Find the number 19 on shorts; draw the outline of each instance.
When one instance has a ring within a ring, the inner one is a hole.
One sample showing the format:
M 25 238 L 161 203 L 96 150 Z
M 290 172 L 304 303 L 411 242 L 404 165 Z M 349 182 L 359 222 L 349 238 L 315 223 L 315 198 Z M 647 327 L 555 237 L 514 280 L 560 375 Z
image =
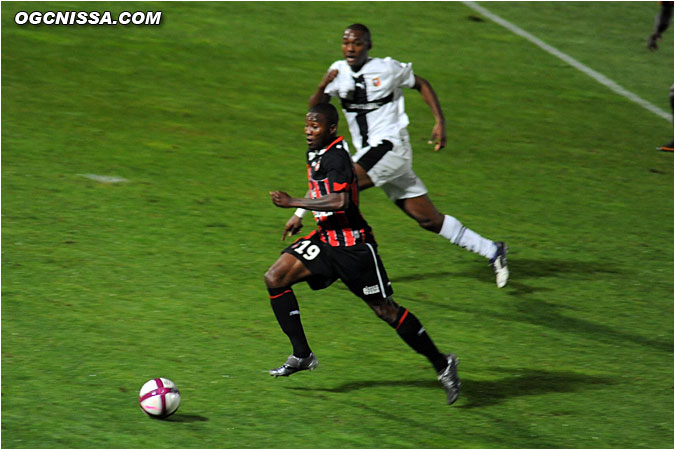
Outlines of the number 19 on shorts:
M 320 252 L 320 248 L 316 244 L 312 244 L 310 240 L 306 240 L 298 244 L 299 245 L 293 250 L 304 258 L 304 259 L 309 260 L 313 260 Z

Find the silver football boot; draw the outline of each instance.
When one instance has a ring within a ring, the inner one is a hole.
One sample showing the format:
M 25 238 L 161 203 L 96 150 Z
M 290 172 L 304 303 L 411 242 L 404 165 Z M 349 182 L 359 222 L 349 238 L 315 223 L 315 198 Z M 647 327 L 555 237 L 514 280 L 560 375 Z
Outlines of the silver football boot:
M 269 374 L 275 377 L 284 376 L 288 376 L 302 370 L 314 370 L 318 365 L 318 360 L 314 354 L 310 353 L 308 357 L 304 358 L 300 358 L 293 355 L 290 355 L 285 363 L 281 367 L 269 370 Z
M 447 396 L 447 402 L 450 406 L 458 399 L 461 385 L 457 372 L 457 366 L 459 362 L 456 356 L 452 353 L 447 356 L 448 365 L 442 373 L 438 375 L 438 380 L 446 390 Z

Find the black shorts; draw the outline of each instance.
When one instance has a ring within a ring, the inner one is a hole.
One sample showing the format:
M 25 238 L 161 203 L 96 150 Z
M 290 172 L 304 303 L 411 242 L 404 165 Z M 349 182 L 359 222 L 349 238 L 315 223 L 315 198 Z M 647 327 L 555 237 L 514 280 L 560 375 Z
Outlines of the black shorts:
M 373 243 L 365 243 L 347 247 L 333 247 L 321 241 L 318 233 L 313 233 L 306 237 L 298 239 L 295 243 L 283 250 L 283 253 L 287 253 L 299 259 L 312 274 L 307 281 L 310 287 L 315 290 L 323 289 L 331 285 L 335 280 L 340 279 L 353 293 L 367 302 L 380 300 L 393 294 L 393 290 L 382 262 L 377 252 L 377 245 Z

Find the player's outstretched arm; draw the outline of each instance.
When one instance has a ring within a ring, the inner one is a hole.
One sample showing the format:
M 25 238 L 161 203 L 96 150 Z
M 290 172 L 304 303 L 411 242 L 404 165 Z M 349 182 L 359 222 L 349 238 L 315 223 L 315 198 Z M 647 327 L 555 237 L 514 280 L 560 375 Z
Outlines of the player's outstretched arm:
M 346 209 L 349 202 L 349 197 L 346 192 L 332 193 L 315 199 L 309 198 L 294 198 L 285 192 L 279 191 L 272 191 L 270 195 L 274 204 L 278 207 L 285 208 L 302 208 L 317 211 L 337 211 Z
M 423 78 L 415 75 L 415 84 L 414 88 L 419 91 L 425 101 L 429 106 L 435 118 L 435 124 L 432 130 L 432 134 L 428 144 L 434 145 L 434 150 L 438 151 L 446 146 L 447 139 L 446 136 L 445 121 L 439 100 L 435 92 L 429 82 Z
M 334 69 L 327 72 L 322 79 L 317 88 L 314 94 L 310 97 L 309 102 L 309 108 L 311 108 L 317 104 L 322 103 L 326 103 L 330 102 L 331 97 L 324 92 L 324 91 L 328 84 L 334 80 L 338 73 L 338 69 Z

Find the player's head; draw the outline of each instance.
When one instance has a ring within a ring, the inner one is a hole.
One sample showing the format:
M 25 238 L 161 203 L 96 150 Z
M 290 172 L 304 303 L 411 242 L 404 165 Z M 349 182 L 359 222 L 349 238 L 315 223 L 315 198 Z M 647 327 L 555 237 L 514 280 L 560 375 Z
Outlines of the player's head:
M 310 150 L 316 150 L 321 149 L 329 145 L 336 137 L 338 122 L 338 113 L 336 108 L 330 103 L 320 103 L 310 108 L 306 116 L 304 129 L 308 146 Z
M 369 29 L 364 24 L 352 24 L 344 30 L 342 41 L 342 51 L 346 61 L 354 71 L 358 71 L 368 60 L 368 53 L 372 46 L 371 38 Z

